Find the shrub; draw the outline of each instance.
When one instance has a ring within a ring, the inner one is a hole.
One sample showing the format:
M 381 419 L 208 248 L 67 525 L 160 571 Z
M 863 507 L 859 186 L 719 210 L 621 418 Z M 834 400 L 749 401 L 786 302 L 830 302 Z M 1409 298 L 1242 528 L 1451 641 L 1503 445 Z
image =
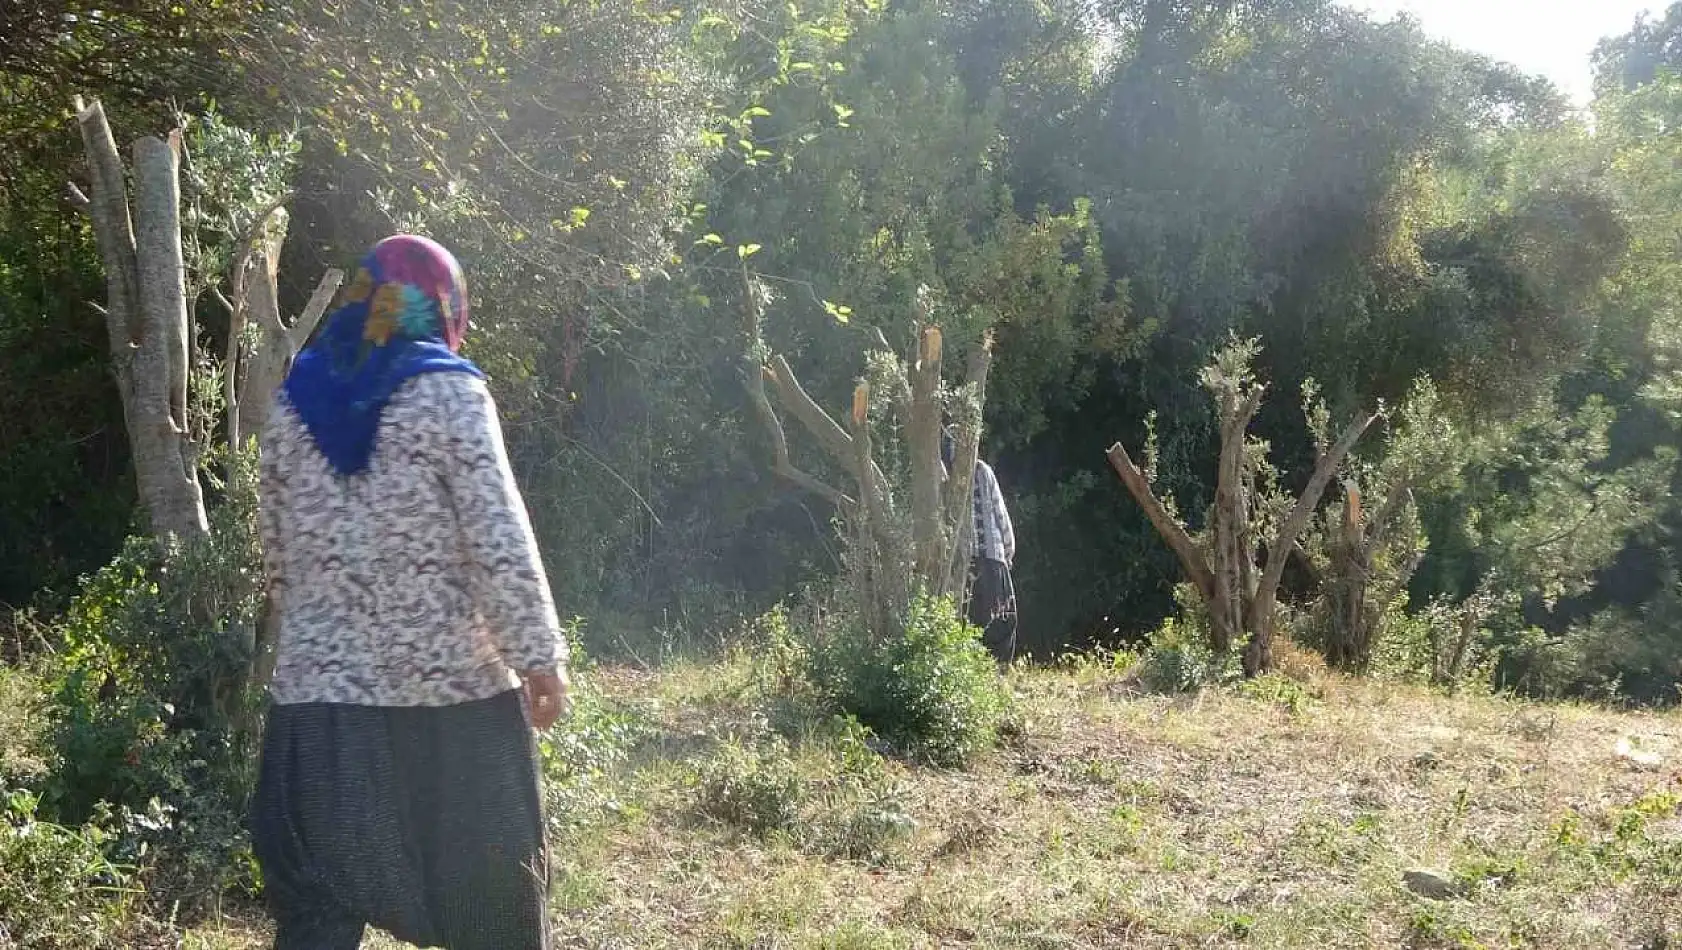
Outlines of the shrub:
M 963 621 L 950 600 L 920 597 L 913 603 L 903 635 L 874 642 L 856 625 L 843 624 L 837 633 L 812 644 L 807 668 L 810 683 L 835 711 L 853 716 L 903 752 L 945 767 L 960 767 L 997 741 L 999 727 L 1009 708 L 1008 693 L 997 672 L 996 663 L 980 642 L 978 631 Z
M 1239 651 L 1234 650 L 1225 656 L 1217 656 L 1209 646 L 1207 637 L 1196 623 L 1183 617 L 1170 617 L 1151 635 L 1147 652 L 1137 667 L 1138 680 L 1147 690 L 1166 693 L 1191 692 L 1210 686 L 1231 682 L 1239 678 L 1241 671 L 1238 664 Z
M 575 620 L 569 635 L 571 653 L 569 661 L 571 713 L 539 738 L 539 749 L 545 777 L 546 812 L 551 831 L 558 833 L 578 828 L 599 813 L 619 807 L 607 782 L 615 767 L 624 763 L 637 740 L 646 732 L 646 724 L 631 711 L 614 704 L 593 684 L 592 665 L 577 634 L 581 623 Z
M 96 825 L 70 828 L 35 819 L 36 799 L 24 792 L 12 792 L 0 805 L 0 917 L 0 946 L 20 950 L 82 950 L 115 946 L 127 919 L 132 894 L 129 876 L 106 857 L 107 835 Z
M 805 790 L 786 742 L 777 736 L 771 736 L 764 746 L 750 746 L 734 739 L 721 745 L 717 753 L 700 766 L 696 812 L 710 820 L 754 834 L 762 835 L 792 829 L 805 799 Z
M 188 545 L 134 537 L 110 564 L 85 580 L 67 612 L 48 632 L 57 649 L 44 711 L 52 755 L 41 789 L 41 814 L 50 821 L 77 826 L 104 810 L 126 817 L 106 844 L 123 860 L 134 859 L 152 897 L 178 905 L 188 917 L 221 897 L 230 887 L 255 888 L 243 825 L 243 805 L 254 777 L 255 751 L 250 731 L 259 699 L 248 686 L 251 653 L 262 603 L 254 478 L 247 462 L 236 462 L 213 514 L 210 537 Z
M 1384 622 L 1386 634 L 1375 650 L 1372 672 L 1381 677 L 1432 685 L 1451 690 L 1490 688 L 1497 656 L 1490 650 L 1488 633 L 1479 627 L 1469 633 L 1465 625 L 1469 610 L 1476 620 L 1477 604 L 1473 601 L 1457 604 L 1439 597 L 1418 611 L 1408 612 L 1399 604 L 1392 607 Z
M 1316 697 L 1299 681 L 1280 673 L 1269 673 L 1240 683 L 1236 690 L 1240 695 L 1259 702 L 1276 705 L 1288 710 L 1294 715 L 1303 713 L 1315 703 Z

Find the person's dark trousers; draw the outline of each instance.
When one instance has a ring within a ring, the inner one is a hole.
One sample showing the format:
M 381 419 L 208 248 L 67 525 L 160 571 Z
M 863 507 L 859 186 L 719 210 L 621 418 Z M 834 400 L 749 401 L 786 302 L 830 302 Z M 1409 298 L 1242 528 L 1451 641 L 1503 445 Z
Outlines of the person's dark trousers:
M 274 950 L 360 950 L 365 929 L 363 922 L 344 918 L 317 916 L 308 918 L 294 917 L 278 921 Z
M 986 558 L 976 558 L 972 563 L 972 589 L 968 613 L 968 622 L 982 631 L 982 642 L 1002 666 L 1013 661 L 1016 647 L 1017 617 L 1014 587 L 1008 566 L 1002 562 Z

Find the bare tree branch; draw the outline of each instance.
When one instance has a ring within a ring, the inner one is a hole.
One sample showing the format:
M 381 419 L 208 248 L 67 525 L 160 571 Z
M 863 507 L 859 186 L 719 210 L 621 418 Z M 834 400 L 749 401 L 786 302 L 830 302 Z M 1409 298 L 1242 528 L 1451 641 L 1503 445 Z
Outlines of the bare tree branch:
M 744 339 L 751 346 L 743 357 L 742 368 L 743 383 L 756 416 L 773 444 L 773 473 L 798 487 L 823 498 L 847 513 L 852 513 L 856 502 L 840 490 L 794 466 L 791 459 L 785 430 L 766 392 L 765 381 L 774 378 L 771 370 L 762 364 L 755 350 L 760 339 L 760 325 L 762 317 L 759 301 L 744 266 L 742 272 L 744 299 Z
M 1369 428 L 1380 418 L 1380 414 L 1374 413 L 1352 423 L 1328 452 L 1321 456 L 1309 481 L 1268 547 L 1266 565 L 1251 606 L 1250 627 L 1253 631 L 1263 629 L 1257 625 L 1265 624 L 1271 630 L 1270 618 L 1276 602 L 1277 590 L 1291 546 L 1296 543 L 1306 529 L 1324 491 L 1344 459 Z
M 327 310 L 344 278 L 344 272 L 336 267 L 326 271 L 298 318 L 288 330 L 294 354 L 302 349 Z
M 1187 576 L 1205 598 L 1213 597 L 1215 588 L 1214 576 L 1205 558 L 1184 528 L 1168 511 L 1155 494 L 1146 475 L 1133 461 L 1122 444 L 1118 442 L 1111 447 L 1106 454 L 1111 465 L 1161 536 L 1178 557 Z
M 786 434 L 764 389 L 763 382 L 770 372 L 751 360 L 752 365 L 743 367 L 750 401 L 772 442 L 774 456 L 773 465 L 775 474 L 795 485 L 825 499 L 845 511 L 851 511 L 856 502 L 846 494 L 796 467 L 791 463 Z
M 81 188 L 73 182 L 66 182 L 66 193 L 67 201 L 76 209 L 84 213 L 91 213 L 91 202 Z

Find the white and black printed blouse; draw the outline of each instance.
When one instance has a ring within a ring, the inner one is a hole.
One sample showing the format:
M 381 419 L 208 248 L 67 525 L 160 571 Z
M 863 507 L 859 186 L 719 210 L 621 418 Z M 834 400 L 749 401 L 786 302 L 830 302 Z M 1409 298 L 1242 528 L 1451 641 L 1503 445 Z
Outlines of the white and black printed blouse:
M 1015 541 L 1012 523 L 994 472 L 988 463 L 978 460 L 974 471 L 973 496 L 973 510 L 975 526 L 976 556 L 1008 565 L 1014 563 Z
M 383 413 L 370 465 L 357 476 L 338 475 L 281 394 L 262 434 L 260 523 L 268 577 L 279 620 L 272 700 L 278 704 L 337 703 L 377 706 L 441 706 L 486 699 L 517 685 L 515 671 L 557 668 L 566 658 L 566 646 L 533 532 L 508 461 L 493 400 L 483 381 L 464 372 L 417 375 L 398 390 Z

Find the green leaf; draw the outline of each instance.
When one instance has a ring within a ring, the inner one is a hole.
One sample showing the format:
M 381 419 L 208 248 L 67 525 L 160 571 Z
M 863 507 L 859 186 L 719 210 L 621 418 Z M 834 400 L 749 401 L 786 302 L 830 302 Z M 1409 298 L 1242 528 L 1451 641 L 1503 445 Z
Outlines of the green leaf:
M 737 248 L 739 258 L 745 259 L 757 253 L 761 250 L 761 245 L 757 243 L 749 243 L 751 244 L 741 245 Z
M 722 237 L 715 233 L 708 233 L 695 242 L 698 245 L 705 245 L 720 246 L 724 243 Z

